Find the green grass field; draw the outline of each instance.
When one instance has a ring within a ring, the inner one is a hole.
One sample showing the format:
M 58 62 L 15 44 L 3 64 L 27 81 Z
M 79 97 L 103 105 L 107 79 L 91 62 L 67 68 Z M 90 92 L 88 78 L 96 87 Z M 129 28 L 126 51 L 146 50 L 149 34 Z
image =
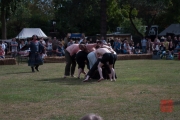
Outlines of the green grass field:
M 176 60 L 125 60 L 123 61 L 117 61 L 115 68 L 116 72 L 118 78 L 116 82 L 111 82 L 107 80 L 99 82 L 95 80 L 85 83 L 82 82 L 83 78 L 82 74 L 82 79 L 70 78 L 62 79 L 65 65 L 64 63 L 46 63 L 42 66 L 40 66 L 40 72 L 31 73 L 31 70 L 25 62 L 18 65 L 4 66 L 0 66 L 0 120 L 78 120 L 87 113 L 96 113 L 106 120 L 176 120 L 180 120 L 180 61 Z M 160 112 L 160 100 L 173 100 L 176 104 L 173 105 L 173 112 L 169 113 Z

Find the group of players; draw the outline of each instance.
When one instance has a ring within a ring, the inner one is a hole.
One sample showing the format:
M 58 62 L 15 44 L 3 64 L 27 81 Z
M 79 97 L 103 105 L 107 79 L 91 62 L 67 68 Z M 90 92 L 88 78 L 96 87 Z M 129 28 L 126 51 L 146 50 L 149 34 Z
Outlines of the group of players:
M 115 61 L 116 63 L 117 56 L 116 52 L 110 47 L 102 43 L 102 41 L 98 41 L 95 43 L 89 44 L 85 44 L 82 42 L 79 44 L 73 44 L 69 46 L 65 49 L 65 59 L 66 63 L 64 77 L 65 78 L 68 76 L 75 77 L 74 74 L 76 66 L 76 62 L 78 65 L 78 77 L 79 79 L 82 72 L 85 76 L 85 80 L 84 78 L 83 82 L 87 82 L 90 78 L 94 79 L 98 79 L 98 82 L 105 79 L 110 79 L 110 81 L 116 81 L 116 76 L 114 67 Z M 33 35 L 32 37 L 32 41 L 27 45 L 26 45 L 20 49 L 25 50 L 30 48 L 29 58 L 28 62 L 28 66 L 30 66 L 32 70 L 32 72 L 39 71 L 39 65 L 43 65 L 42 53 L 44 52 L 44 48 L 42 44 L 38 41 L 38 37 L 37 35 Z M 87 74 L 85 71 L 85 65 L 87 65 L 88 70 L 89 70 Z
M 116 76 L 114 66 L 117 56 L 116 52 L 110 47 L 102 43 L 102 41 L 97 41 L 97 43 L 89 44 L 84 45 L 82 41 L 80 44 L 72 44 L 72 45 L 67 47 L 65 51 L 65 59 L 66 63 L 64 77 L 65 78 L 68 76 L 75 77 L 74 74 L 76 66 L 76 61 L 78 65 L 78 77 L 79 79 L 82 72 L 85 76 L 85 80 L 84 78 L 83 82 L 87 82 L 90 78 L 96 79 L 94 78 L 98 79 L 98 82 L 105 79 L 110 79 L 110 81 L 116 81 Z M 89 70 L 87 74 L 85 71 L 85 65 L 87 65 L 88 70 Z M 108 77 L 107 75 L 108 73 Z

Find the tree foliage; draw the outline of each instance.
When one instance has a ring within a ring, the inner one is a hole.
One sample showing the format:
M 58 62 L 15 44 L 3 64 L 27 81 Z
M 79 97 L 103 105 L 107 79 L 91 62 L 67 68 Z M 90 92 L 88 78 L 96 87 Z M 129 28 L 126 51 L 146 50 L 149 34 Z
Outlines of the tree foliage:
M 2 39 L 6 39 L 7 38 L 7 34 L 5 33 L 7 33 L 6 28 L 6 22 L 10 15 L 10 12 L 14 12 L 15 11 L 17 6 L 15 5 L 21 0 L 2 0 L 0 1 L 1 15 L 1 26 L 2 24 L 1 28 L 2 36 L 1 35 Z
M 147 33 L 146 31 L 145 35 L 148 35 L 148 32 L 150 28 L 154 23 L 157 16 L 163 12 L 164 12 L 164 11 L 168 6 L 168 4 L 166 4 L 170 1 L 168 0 L 121 0 L 122 4 L 123 2 L 122 6 L 124 9 L 124 6 L 127 14 L 128 12 L 128 18 L 129 18 L 132 25 L 132 26 L 136 32 L 139 36 L 143 37 L 143 35 L 136 27 L 133 20 L 135 18 L 142 19 L 143 23 L 143 24 L 147 26 Z M 138 12 L 137 13 L 137 14 L 134 13 Z
M 150 29 L 151 25 L 157 24 L 162 28 L 166 27 L 173 23 L 180 23 L 180 15 L 179 17 L 180 10 L 179 6 L 180 4 L 178 0 L 0 0 L 1 16 L 1 21 L 0 25 L 2 33 L 1 38 L 6 39 L 6 23 L 7 21 L 8 32 L 8 37 L 14 37 L 19 33 L 22 28 L 27 27 L 35 27 L 41 28 L 48 36 L 50 32 L 55 31 L 59 32 L 64 35 L 68 33 L 72 33 L 79 32 L 84 33 L 87 35 L 96 35 L 97 33 L 104 34 L 108 31 L 108 32 L 112 32 L 116 31 L 116 27 L 121 27 L 125 28 L 124 32 L 132 33 L 134 35 L 143 36 L 148 35 L 148 29 Z M 145 34 L 142 26 L 147 26 L 147 31 Z M 56 25 L 53 26 L 52 21 L 56 21 Z

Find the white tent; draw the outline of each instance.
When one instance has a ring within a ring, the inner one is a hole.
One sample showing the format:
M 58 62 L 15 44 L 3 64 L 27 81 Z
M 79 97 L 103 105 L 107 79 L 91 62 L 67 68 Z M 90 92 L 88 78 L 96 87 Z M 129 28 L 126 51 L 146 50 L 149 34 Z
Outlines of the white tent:
M 180 24 L 172 24 L 164 30 L 158 35 L 161 36 L 166 36 L 167 33 L 171 33 L 175 35 L 180 35 Z
M 16 39 L 25 39 L 30 38 L 34 35 L 37 35 L 39 37 L 47 38 L 47 37 L 43 31 L 39 28 L 23 28 L 21 32 L 16 36 Z
M 12 39 L 5 39 L 7 40 L 4 39 L 0 39 L 0 41 L 8 42 L 8 43 L 12 41 Z

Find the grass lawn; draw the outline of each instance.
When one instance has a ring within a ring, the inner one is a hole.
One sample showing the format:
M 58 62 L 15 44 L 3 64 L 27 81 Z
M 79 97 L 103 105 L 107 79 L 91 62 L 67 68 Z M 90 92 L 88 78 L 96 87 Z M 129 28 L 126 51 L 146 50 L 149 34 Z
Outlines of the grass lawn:
M 116 82 L 111 82 L 107 80 L 99 82 L 92 80 L 86 83 L 83 83 L 83 74 L 82 79 L 70 78 L 62 79 L 65 65 L 64 63 L 46 63 L 42 66 L 40 66 L 40 72 L 31 73 L 31 70 L 25 62 L 18 65 L 4 66 L 0 66 L 0 120 L 78 120 L 87 113 L 96 113 L 106 120 L 180 120 L 180 61 L 176 60 L 125 60 L 123 61 L 117 61 L 115 68 L 116 72 L 118 78 Z M 169 113 L 160 112 L 160 100 L 172 100 L 174 103 L 173 108 L 173 112 Z

